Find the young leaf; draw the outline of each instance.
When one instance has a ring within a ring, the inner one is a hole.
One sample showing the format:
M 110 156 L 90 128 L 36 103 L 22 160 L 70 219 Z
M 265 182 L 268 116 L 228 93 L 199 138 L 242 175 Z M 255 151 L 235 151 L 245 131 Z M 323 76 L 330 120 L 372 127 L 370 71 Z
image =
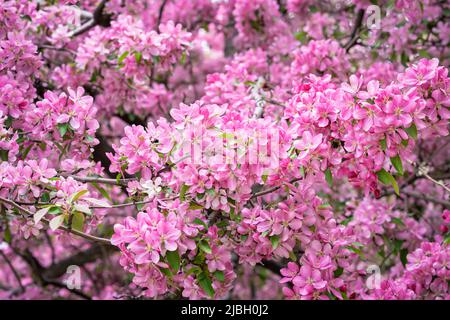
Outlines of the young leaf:
M 95 182 L 90 183 L 101 193 L 101 195 L 109 201 L 112 202 L 112 200 L 109 194 L 103 187 L 100 186 Z
M 403 176 L 404 172 L 404 171 L 401 159 L 398 154 L 397 156 L 393 157 L 390 158 L 392 164 L 399 174 Z
M 355 253 L 359 255 L 360 257 L 360 258 L 364 259 L 364 255 L 360 249 L 353 246 L 346 246 L 346 248 Z
M 73 213 L 72 222 L 72 229 L 80 231 L 83 231 L 83 227 L 85 219 L 83 213 L 77 211 Z
M 165 268 L 160 268 L 160 271 L 165 275 L 170 278 L 171 277 L 174 275 L 172 273 L 169 269 Z
M 62 138 L 64 137 L 67 132 L 69 127 L 69 123 L 61 123 L 63 124 L 58 124 L 57 127 L 60 134 Z
M 214 274 L 215 278 L 221 282 L 224 282 L 225 281 L 224 272 L 222 271 L 218 271 L 220 270 L 214 272 Z
M 417 128 L 415 124 L 413 123 L 410 127 L 406 128 L 405 129 L 405 130 L 411 138 L 412 137 L 415 140 L 417 140 Z
M 90 206 L 84 205 L 78 203 L 74 205 L 74 209 L 77 211 L 90 215 L 92 214 L 91 209 L 88 207 Z
M 85 198 L 85 200 L 95 205 L 100 207 L 107 208 L 111 207 L 111 205 L 105 201 L 103 200 L 92 198 Z
M 333 179 L 332 174 L 330 168 L 327 168 L 324 173 L 325 173 L 325 178 L 330 188 L 333 186 Z
M 450 233 L 447 233 L 446 237 L 445 235 L 444 244 L 448 245 L 449 243 L 450 245 Z
M 190 210 L 196 210 L 203 209 L 203 206 L 200 205 L 194 202 L 190 202 L 189 207 Z
M 391 219 L 393 223 L 394 223 L 400 226 L 405 226 L 404 222 L 399 218 L 395 217 Z
M 206 230 L 207 228 L 207 226 L 205 222 L 198 218 L 195 218 L 193 221 L 194 225 L 195 224 L 201 225 L 205 227 Z
M 271 235 L 270 239 L 272 246 L 272 247 L 275 251 L 279 245 L 280 241 L 280 236 L 276 235 L 272 236 Z
M 118 64 L 121 64 L 128 55 L 129 53 L 129 51 L 125 51 L 118 59 Z
M 10 229 L 8 224 L 6 224 L 6 230 L 4 232 L 4 237 L 3 239 L 6 243 L 11 244 L 12 237 Z
M 44 192 L 41 197 L 41 201 L 44 202 L 49 202 L 50 200 L 50 196 L 49 192 Z
M 47 214 L 51 207 L 48 207 L 41 209 L 37 211 L 34 215 L 34 222 L 35 224 L 39 223 L 42 218 Z
M 49 225 L 51 229 L 51 230 L 55 231 L 57 229 L 63 224 L 64 220 L 64 215 L 59 215 L 55 217 L 50 221 Z
M 86 189 L 84 189 L 79 191 L 75 193 L 74 193 L 69 197 L 68 202 L 71 203 L 75 202 L 76 201 L 82 196 L 88 192 L 88 190 Z
M 213 297 L 214 297 L 215 292 L 213 287 L 212 286 L 212 282 L 210 278 L 203 272 L 200 274 L 199 274 L 197 279 L 200 287 L 204 290 L 206 294 L 212 298 Z
M 177 250 L 175 251 L 167 251 L 166 255 L 167 257 L 168 262 L 173 271 L 177 272 L 179 270 L 180 264 L 180 257 L 178 252 Z
M 342 267 L 338 267 L 334 272 L 334 277 L 336 278 L 343 274 L 344 269 Z
M 184 184 L 183 184 L 181 188 L 179 197 L 181 201 L 184 201 L 185 199 L 185 195 L 187 191 L 188 191 L 190 187 Z
M 142 52 L 135 52 L 134 55 L 135 55 L 135 59 L 138 64 L 141 62 L 142 56 Z
M 398 185 L 394 177 L 388 172 L 387 172 L 384 168 L 379 171 L 375 173 L 377 174 L 379 181 L 386 185 L 392 184 L 391 185 L 393 186 L 394 190 L 397 195 L 400 195 Z
M 407 263 L 407 259 L 408 251 L 406 248 L 400 250 L 400 259 L 404 267 L 405 267 Z
M 199 267 L 197 266 L 195 266 L 186 271 L 186 275 L 187 275 L 194 274 L 192 273 L 198 274 L 202 272 L 202 269 Z
M 61 213 L 61 208 L 57 206 L 52 206 L 54 207 L 50 207 L 49 211 L 47 212 L 52 215 L 56 215 L 60 213 Z
M 203 251 L 208 254 L 211 254 L 212 252 L 212 250 L 210 246 L 206 240 L 203 240 L 199 242 L 199 248 Z

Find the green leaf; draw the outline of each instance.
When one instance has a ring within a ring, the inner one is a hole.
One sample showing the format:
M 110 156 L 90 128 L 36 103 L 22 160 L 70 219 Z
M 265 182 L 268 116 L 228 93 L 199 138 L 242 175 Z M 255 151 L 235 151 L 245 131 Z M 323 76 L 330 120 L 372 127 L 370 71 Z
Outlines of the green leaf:
M 112 206 L 107 202 L 105 200 L 93 198 L 88 197 L 88 198 L 83 199 L 85 200 L 96 206 L 104 208 L 108 208 Z
M 63 223 L 65 218 L 64 215 L 58 215 L 51 220 L 49 224 L 50 228 L 54 231 L 60 227 Z
M 199 248 L 203 251 L 208 254 L 211 254 L 212 252 L 212 250 L 209 244 L 206 240 L 201 240 L 203 241 L 200 241 L 198 245 L 199 245 Z
M 360 249 L 353 246 L 346 246 L 346 248 L 353 252 L 357 254 L 363 259 L 365 258 L 364 255 Z
M 9 226 L 9 224 L 6 224 L 6 228 L 4 232 L 4 238 L 3 238 L 6 243 L 11 244 L 12 237 L 11 232 Z
M 136 62 L 139 64 L 141 62 L 142 56 L 142 52 L 135 52 L 134 54 Z
M 60 214 L 61 212 L 61 208 L 57 206 L 53 206 L 55 207 L 51 207 L 48 212 L 48 214 L 55 215 Z
M 291 260 L 292 261 L 297 261 L 297 258 L 294 252 L 292 251 L 289 252 L 289 257 Z
M 50 196 L 49 192 L 44 192 L 41 196 L 41 201 L 44 202 L 49 202 L 50 200 Z
M 8 157 L 9 151 L 1 149 L 0 150 L 0 159 L 3 161 L 8 161 Z
M 166 268 L 160 268 L 160 271 L 168 277 L 169 277 L 169 278 L 173 276 L 172 272 L 168 269 Z
M 415 140 L 417 140 L 417 128 L 415 124 L 413 123 L 410 127 L 406 128 L 405 127 L 405 131 L 409 134 L 408 135 Z
M 406 267 L 407 261 L 408 250 L 405 248 L 400 250 L 400 259 L 404 267 L 405 265 Z
M 74 193 L 69 197 L 68 202 L 71 203 L 75 202 L 82 196 L 88 192 L 88 190 L 86 189 L 84 189 L 79 191 L 75 193 Z
M 401 62 L 403 66 L 407 67 L 407 66 L 409 62 L 409 58 L 407 54 L 405 53 L 407 52 L 402 52 L 401 57 Z
M 180 59 L 180 63 L 181 65 L 185 65 L 187 59 L 187 55 L 185 51 L 183 51 Z
M 425 58 L 429 58 L 427 59 L 431 58 L 431 56 L 428 52 L 427 50 L 423 49 L 422 49 L 418 51 L 419 56 Z
M 400 159 L 399 155 L 394 156 L 396 157 L 391 157 L 390 159 L 392 164 L 398 173 L 403 176 L 404 172 L 404 171 L 401 158 Z
M 393 245 L 394 249 L 393 251 L 396 255 L 396 253 L 400 252 L 402 246 L 404 242 L 404 240 L 395 239 L 393 242 Z
M 224 282 L 225 281 L 224 272 L 222 271 L 218 271 L 220 270 L 214 272 L 214 274 L 215 278 L 221 282 Z
M 184 184 L 183 184 L 181 188 L 179 197 L 181 201 L 185 201 L 185 195 L 187 191 L 188 191 L 190 187 Z
M 409 141 L 409 139 L 402 139 L 401 144 L 405 147 L 408 145 Z
M 198 274 L 202 272 L 202 270 L 199 266 L 195 266 L 186 271 L 186 275 L 189 275 L 195 273 L 193 274 Z
M 208 228 L 205 222 L 203 221 L 199 218 L 195 218 L 193 221 L 194 224 L 196 224 L 204 226 L 206 230 Z
M 102 196 L 111 202 L 112 202 L 112 200 L 108 192 L 102 187 L 97 184 L 99 183 L 94 182 L 90 183 L 99 191 Z
M 189 207 L 190 210 L 196 210 L 203 209 L 203 206 L 202 206 L 195 202 L 190 202 Z
M 384 168 L 377 172 L 376 173 L 378 177 L 379 181 L 386 185 L 392 185 L 396 194 L 399 195 L 400 195 L 399 188 L 397 183 L 394 177 L 388 172 L 384 169 Z
M 206 294 L 212 298 L 213 297 L 214 297 L 215 292 L 213 287 L 212 286 L 212 282 L 210 278 L 203 272 L 198 275 L 197 279 L 200 287 L 204 290 Z
M 178 252 L 177 250 L 175 251 L 167 251 L 166 256 L 169 264 L 173 271 L 178 272 L 180 265 L 180 257 Z
M 34 213 L 34 222 L 35 224 L 39 223 L 42 218 L 47 214 L 51 207 L 46 207 L 42 209 L 41 209 Z
M 300 167 L 299 171 L 300 169 L 300 174 L 302 178 L 305 178 L 305 170 L 303 166 L 300 166 Z
M 83 231 L 83 227 L 85 219 L 84 214 L 78 211 L 76 211 L 73 213 L 72 222 L 72 229 L 80 231 Z
M 384 139 L 380 140 L 380 144 L 383 151 L 385 151 L 387 148 L 387 142 L 385 137 Z
M 449 243 L 450 245 L 450 233 L 447 233 L 446 237 L 445 235 L 444 244 L 448 245 Z
M 336 278 L 343 274 L 344 269 L 342 267 L 338 267 L 334 272 L 334 277 Z
M 33 145 L 32 144 L 30 145 L 25 149 L 23 153 L 22 158 L 25 159 L 31 150 L 31 149 Z
M 62 138 L 64 137 L 67 132 L 69 127 L 69 123 L 61 123 L 63 124 L 58 124 L 57 127 L 60 134 Z
M 348 225 L 349 222 L 353 220 L 353 216 L 351 216 L 347 218 L 342 221 L 341 224 L 345 226 Z
M 123 54 L 119 57 L 117 62 L 119 63 L 117 64 L 121 64 L 124 60 L 129 54 L 129 51 L 124 51 L 126 52 L 122 53 Z
M 325 177 L 326 181 L 331 189 L 332 185 L 333 187 L 333 179 L 332 174 L 330 168 L 327 168 L 324 173 L 325 173 Z
M 275 251 L 279 245 L 280 241 L 280 236 L 276 235 L 269 237 L 272 245 L 272 247 Z
M 305 44 L 307 41 L 308 34 L 304 31 L 300 31 L 295 33 L 295 39 L 302 43 L 303 44 Z
M 395 217 L 391 219 L 393 223 L 394 223 L 400 226 L 405 226 L 404 222 L 399 218 Z
M 85 204 L 77 203 L 73 206 L 74 211 L 77 211 L 88 215 L 92 215 L 92 212 L 89 206 Z

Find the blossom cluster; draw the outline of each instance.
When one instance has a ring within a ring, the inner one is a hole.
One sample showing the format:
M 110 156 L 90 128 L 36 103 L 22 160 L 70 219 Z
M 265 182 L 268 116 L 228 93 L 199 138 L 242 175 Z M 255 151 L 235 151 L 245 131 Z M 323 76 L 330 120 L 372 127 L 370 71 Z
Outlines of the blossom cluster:
M 450 239 L 449 138 L 450 102 L 448 4 L 442 1 L 376 1 L 382 16 L 371 25 L 374 1 L 246 0 L 215 1 L 205 0 L 83 0 L 77 1 L 1 0 L 0 6 L 0 299 L 78 298 L 87 299 L 448 299 Z M 63 285 L 67 260 L 82 269 L 82 286 L 75 290 Z

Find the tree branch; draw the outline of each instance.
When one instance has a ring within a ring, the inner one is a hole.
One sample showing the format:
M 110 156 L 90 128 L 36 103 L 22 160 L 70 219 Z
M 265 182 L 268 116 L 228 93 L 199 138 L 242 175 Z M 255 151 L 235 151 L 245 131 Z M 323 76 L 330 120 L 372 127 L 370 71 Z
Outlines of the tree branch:
M 359 9 L 354 23 L 353 29 L 351 33 L 349 41 L 343 46 L 347 53 L 354 45 L 355 45 L 359 37 L 359 32 L 361 28 L 365 12 L 365 10 L 363 9 Z
M 118 248 L 112 245 L 108 246 L 96 243 L 94 244 L 88 249 L 84 251 L 77 253 L 50 266 L 42 273 L 45 278 L 52 279 L 56 279 L 60 277 L 66 273 L 67 269 L 70 265 L 75 265 L 80 266 L 92 262 L 96 261 L 97 258 L 102 255 L 108 255 L 113 253 L 118 252 Z
M 71 38 L 82 34 L 88 31 L 97 25 L 109 26 L 110 21 L 109 17 L 104 15 L 103 12 L 105 5 L 108 0 L 101 0 L 101 1 L 96 8 L 93 13 L 91 19 L 70 33 L 68 34 L 69 38 Z
M 432 202 L 443 206 L 447 208 L 450 208 L 450 202 L 444 200 L 431 197 L 425 194 L 419 193 L 416 192 L 403 190 L 402 193 L 414 198 L 419 199 L 426 201 Z
M 70 229 L 64 226 L 60 226 L 59 229 L 63 230 L 91 241 L 102 243 L 107 245 L 111 245 L 110 240 L 105 238 L 102 238 L 90 235 L 80 231 L 72 229 Z M 28 218 L 32 218 L 34 214 L 30 211 L 22 207 L 13 201 L 2 197 L 0 197 L 0 202 L 7 204 L 15 208 L 26 215 Z M 48 226 L 50 222 L 50 221 L 44 218 L 41 221 L 45 222 Z

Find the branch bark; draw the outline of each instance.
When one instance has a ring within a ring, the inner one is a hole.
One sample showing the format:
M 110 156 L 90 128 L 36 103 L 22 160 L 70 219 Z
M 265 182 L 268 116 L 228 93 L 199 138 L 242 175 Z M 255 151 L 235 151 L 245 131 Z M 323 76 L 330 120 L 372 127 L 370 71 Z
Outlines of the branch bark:
M 109 16 L 103 14 L 103 11 L 108 0 L 101 0 L 101 1 L 97 6 L 92 15 L 92 18 L 81 26 L 70 33 L 69 32 L 69 37 L 71 38 L 82 34 L 88 31 L 97 25 L 107 26 L 110 24 L 110 20 Z
M 118 248 L 112 245 L 108 246 L 95 243 L 88 249 L 84 251 L 77 253 L 50 266 L 43 271 L 43 276 L 48 279 L 56 279 L 60 277 L 66 273 L 67 268 L 71 265 L 75 265 L 80 266 L 92 262 L 96 261 L 99 256 L 104 255 L 108 255 L 113 253 L 118 252 Z
M 110 241 L 109 239 L 93 236 L 77 230 L 66 228 L 68 227 L 62 226 L 58 228 L 60 229 L 73 234 L 81 237 L 90 241 L 102 243 L 106 245 L 111 245 Z M 13 201 L 2 197 L 0 197 L 0 202 L 11 206 L 15 208 L 20 212 L 26 215 L 27 218 L 32 218 L 34 214 L 30 211 L 22 207 Z M 40 220 L 44 222 L 48 225 L 50 223 L 47 219 L 43 218 L 45 219 Z
M 365 12 L 365 10 L 363 9 L 359 9 L 356 16 L 352 32 L 351 33 L 349 41 L 343 46 L 346 51 L 347 52 L 355 45 L 359 37 L 359 32 L 361 28 Z

